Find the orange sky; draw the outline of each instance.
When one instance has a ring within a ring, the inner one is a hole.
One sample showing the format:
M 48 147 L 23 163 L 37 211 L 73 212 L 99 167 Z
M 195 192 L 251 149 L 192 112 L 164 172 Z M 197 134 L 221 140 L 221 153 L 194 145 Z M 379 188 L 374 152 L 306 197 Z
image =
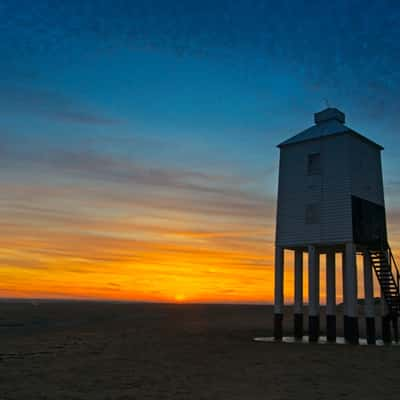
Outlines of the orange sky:
M 83 181 L 78 183 L 59 182 L 47 171 L 31 186 L 13 182 L 3 186 L 0 197 L 2 216 L 2 233 L 0 241 L 0 288 L 2 297 L 69 298 L 187 302 L 271 302 L 273 298 L 273 267 L 274 201 L 247 191 L 228 189 L 218 195 L 176 192 L 175 196 L 170 193 L 152 193 L 151 188 L 144 188 L 141 193 L 136 186 L 130 189 L 111 184 L 103 188 Z M 289 303 L 293 297 L 293 257 L 288 251 L 285 281 L 286 298 Z M 321 265 L 321 301 L 324 302 L 324 261 Z M 338 282 L 338 302 L 342 287 Z M 360 280 L 360 295 L 363 285 Z M 306 290 L 307 279 L 303 282 Z
M 199 194 L 184 190 L 169 191 L 161 194 L 146 186 L 128 187 L 110 183 L 104 188 L 90 182 L 61 183 L 50 172 L 45 172 L 30 185 L 12 182 L 4 186 L 0 196 L 3 233 L 0 240 L 0 273 L 1 297 L 63 297 L 129 300 L 166 301 L 270 301 L 272 297 L 272 265 L 273 212 L 270 201 L 258 195 L 227 187 L 222 191 Z
M 383 167 L 391 244 L 396 252 L 400 247 L 399 113 L 398 34 L 393 12 L 384 2 L 364 2 L 362 12 L 345 2 L 330 2 L 328 13 L 326 3 L 316 2 L 312 12 L 301 4 L 278 2 L 271 11 L 262 1 L 201 2 L 181 2 L 184 6 L 170 7 L 168 2 L 125 2 L 122 9 L 110 1 L 97 2 L 68 0 L 60 7 L 50 7 L 46 1 L 1 1 L 0 116 L 0 297 L 47 297 L 158 301 L 271 302 L 273 293 L 273 249 L 279 151 L 276 145 L 314 124 L 314 115 L 328 104 L 342 108 L 350 127 L 384 146 Z M 291 262 L 285 279 L 287 299 L 292 300 Z

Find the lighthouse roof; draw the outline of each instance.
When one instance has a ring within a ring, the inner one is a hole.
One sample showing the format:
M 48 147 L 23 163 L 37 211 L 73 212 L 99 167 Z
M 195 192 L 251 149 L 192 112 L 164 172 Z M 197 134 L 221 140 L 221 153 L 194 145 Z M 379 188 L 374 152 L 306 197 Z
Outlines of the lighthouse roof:
M 351 134 L 360 137 L 362 140 L 367 141 L 381 149 L 383 149 L 383 147 L 352 129 L 344 125 L 345 119 L 345 114 L 336 108 L 327 108 L 313 115 L 314 116 L 315 125 L 311 126 L 310 128 L 306 129 L 278 145 L 278 147 L 281 147 L 306 141 L 318 139 L 326 136 L 342 134 Z

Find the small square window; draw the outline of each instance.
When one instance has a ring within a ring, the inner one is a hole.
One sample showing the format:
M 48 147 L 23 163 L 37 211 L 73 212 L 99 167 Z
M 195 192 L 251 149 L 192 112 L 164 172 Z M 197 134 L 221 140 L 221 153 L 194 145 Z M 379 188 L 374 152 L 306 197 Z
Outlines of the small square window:
M 320 153 L 313 153 L 308 155 L 307 166 L 308 175 L 319 175 L 321 172 L 321 158 Z
M 315 204 L 308 204 L 306 207 L 306 213 L 305 218 L 306 224 L 318 224 L 320 221 L 320 213 L 319 204 L 313 203 Z

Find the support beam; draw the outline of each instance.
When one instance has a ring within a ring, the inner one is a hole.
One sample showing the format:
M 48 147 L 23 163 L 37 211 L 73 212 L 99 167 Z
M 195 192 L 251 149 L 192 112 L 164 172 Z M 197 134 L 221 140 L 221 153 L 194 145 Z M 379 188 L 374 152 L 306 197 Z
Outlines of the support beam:
M 327 340 L 331 342 L 336 342 L 336 275 L 335 277 L 336 267 L 335 254 L 334 250 L 330 250 L 327 252 L 326 265 L 326 285 L 327 291 L 326 314 L 326 320 Z
M 398 343 L 399 341 L 399 333 L 398 318 L 397 314 L 392 316 L 393 330 L 393 337 L 395 342 Z
M 392 340 L 391 337 L 391 328 L 390 326 L 391 318 L 389 314 L 385 314 L 387 315 L 382 315 L 382 339 L 385 344 L 390 344 Z
M 308 246 L 309 265 L 308 267 L 309 281 L 309 338 L 310 342 L 314 342 L 318 341 L 319 335 L 319 255 L 317 250 L 315 246 Z
M 381 319 L 382 339 L 385 344 L 390 344 L 392 340 L 391 335 L 391 326 L 390 328 L 391 317 L 389 311 L 382 289 L 381 290 Z
M 303 254 L 302 250 L 295 250 L 295 263 L 294 267 L 295 271 L 294 288 L 294 335 L 296 339 L 301 339 L 303 336 Z
M 358 328 L 358 314 L 357 291 L 357 280 L 356 257 L 356 251 L 354 243 L 347 243 L 345 251 L 344 278 L 343 285 L 345 289 L 345 302 L 344 307 L 345 311 L 344 316 L 344 337 L 349 343 L 358 344 L 359 335 Z
M 375 321 L 375 308 L 373 286 L 373 274 L 370 256 L 367 252 L 364 252 L 363 256 L 364 288 L 365 302 L 364 306 L 366 322 L 366 328 L 367 344 L 376 344 Z
M 274 294 L 275 298 L 274 309 L 274 334 L 275 340 L 281 340 L 283 336 L 283 326 L 282 328 L 283 320 L 284 292 L 284 248 L 276 246 L 275 251 L 275 273 L 274 277 L 275 281 Z
M 343 314 L 346 315 L 347 313 L 347 308 L 346 310 L 347 305 L 346 292 L 346 284 L 345 269 L 346 259 L 346 255 L 345 251 L 343 252 L 342 253 L 342 296 L 343 310 Z

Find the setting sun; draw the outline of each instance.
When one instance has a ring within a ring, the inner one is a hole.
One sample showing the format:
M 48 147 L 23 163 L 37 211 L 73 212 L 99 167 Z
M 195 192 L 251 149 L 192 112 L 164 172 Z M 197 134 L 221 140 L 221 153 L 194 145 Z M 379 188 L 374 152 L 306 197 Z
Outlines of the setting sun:
M 183 294 L 179 294 L 175 295 L 175 301 L 178 302 L 184 302 L 186 300 L 186 296 Z

